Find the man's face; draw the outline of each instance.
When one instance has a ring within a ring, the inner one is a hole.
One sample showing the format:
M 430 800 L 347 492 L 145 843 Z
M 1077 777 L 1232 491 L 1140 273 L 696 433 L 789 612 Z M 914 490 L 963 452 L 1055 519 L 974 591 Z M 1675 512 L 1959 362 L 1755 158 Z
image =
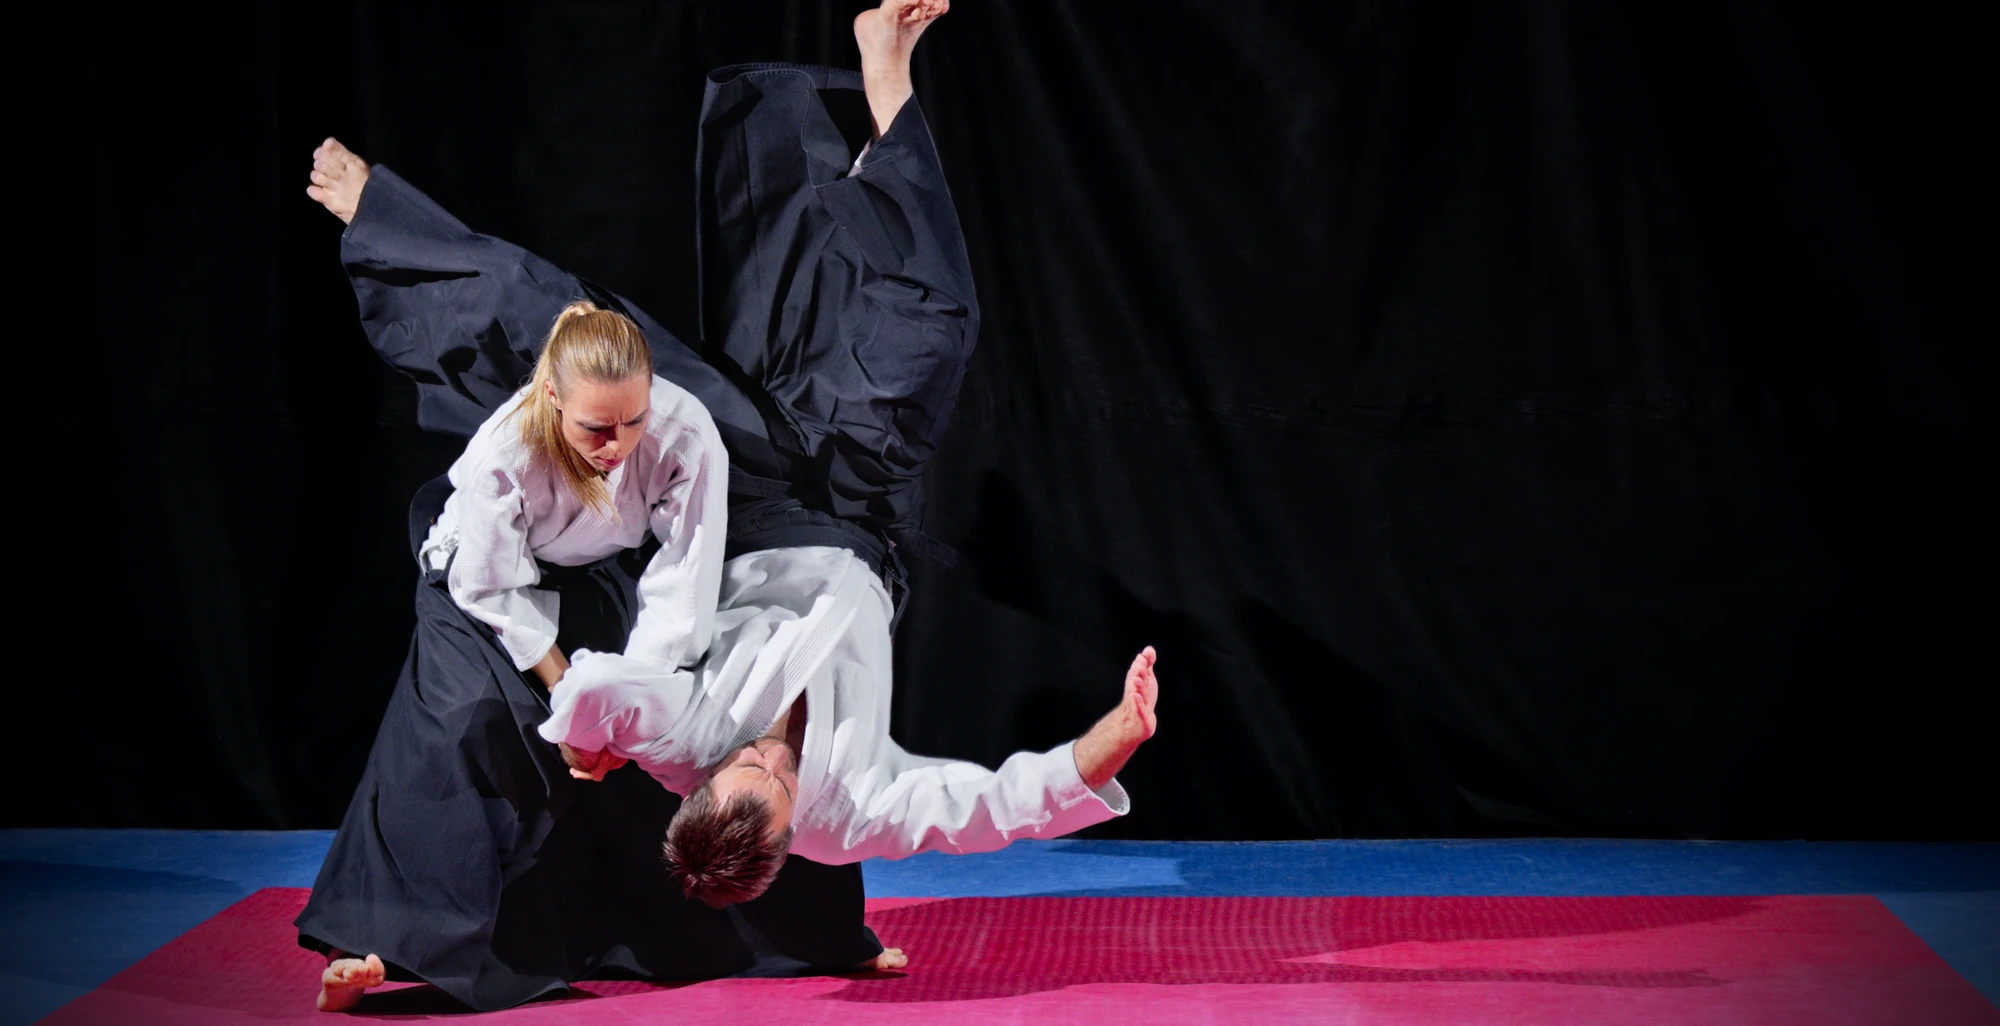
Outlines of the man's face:
M 796 754 L 780 739 L 765 736 L 735 750 L 713 771 L 710 785 L 718 804 L 726 804 L 734 794 L 747 792 L 763 797 L 772 809 L 772 837 L 789 828 L 798 786 Z

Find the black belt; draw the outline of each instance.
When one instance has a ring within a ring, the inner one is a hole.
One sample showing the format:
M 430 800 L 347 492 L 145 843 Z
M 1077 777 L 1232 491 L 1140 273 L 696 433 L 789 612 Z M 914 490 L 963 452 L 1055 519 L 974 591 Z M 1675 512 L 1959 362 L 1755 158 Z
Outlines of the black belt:
M 540 572 L 540 578 L 535 587 L 546 589 L 560 589 L 570 584 L 581 581 L 597 571 L 609 568 L 632 555 L 632 550 L 621 550 L 590 563 L 571 566 L 550 563 L 537 559 L 536 564 Z
M 751 552 L 788 548 L 820 546 L 849 549 L 883 580 L 893 598 L 894 606 L 889 629 L 894 632 L 906 607 L 909 591 L 907 572 L 894 542 L 851 521 L 808 507 L 794 498 L 739 498 L 731 502 L 724 558 L 733 559 Z
M 882 540 L 888 548 L 906 550 L 909 555 L 939 568 L 948 570 L 954 568 L 959 558 L 957 551 L 914 528 L 890 528 L 882 533 Z M 732 466 L 728 486 L 733 502 L 749 499 L 778 499 L 790 495 L 790 485 L 785 481 L 757 476 Z M 865 528 L 857 528 L 870 538 L 877 537 Z

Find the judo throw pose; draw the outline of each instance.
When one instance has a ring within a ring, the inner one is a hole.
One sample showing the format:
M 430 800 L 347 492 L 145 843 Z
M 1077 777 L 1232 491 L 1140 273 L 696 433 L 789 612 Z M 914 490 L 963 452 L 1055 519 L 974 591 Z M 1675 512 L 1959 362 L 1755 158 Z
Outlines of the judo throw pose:
M 890 740 L 891 630 L 903 596 L 902 554 L 948 562 L 951 553 L 920 532 L 922 469 L 936 445 L 976 335 L 977 311 L 962 239 L 922 113 L 911 99 L 908 54 L 942 0 L 892 0 L 856 19 L 864 72 L 765 64 L 713 72 L 701 124 L 699 240 L 706 363 L 629 302 L 505 242 L 473 233 L 407 183 L 330 141 L 316 151 L 312 195 L 349 224 L 342 250 L 372 345 L 418 382 L 420 423 L 472 438 L 465 455 L 413 503 L 413 542 L 424 570 L 418 635 L 362 784 L 299 924 L 302 943 L 330 954 L 321 1007 L 346 1007 L 398 967 L 480 1008 L 509 1005 L 607 968 L 671 977 L 904 964 L 860 923 L 859 859 L 997 848 L 1018 837 L 1054 837 L 1123 813 L 1129 803 L 1113 777 L 1155 727 L 1152 649 L 1134 659 L 1120 703 L 1076 743 L 1011 758 L 999 769 L 911 755 Z M 669 875 L 659 869 L 659 834 L 615 853 L 657 806 L 618 784 L 629 759 L 684 800 L 666 831 Z M 637 917 L 616 899 L 669 884 Z

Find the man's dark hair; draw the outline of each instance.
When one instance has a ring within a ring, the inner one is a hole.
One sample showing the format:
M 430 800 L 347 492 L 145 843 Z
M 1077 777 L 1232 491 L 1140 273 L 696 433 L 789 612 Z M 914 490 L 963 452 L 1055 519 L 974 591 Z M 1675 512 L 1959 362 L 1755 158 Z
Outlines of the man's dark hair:
M 686 798 L 668 826 L 663 851 L 666 865 L 687 896 L 717 909 L 759 897 L 770 885 L 784 864 L 792 836 L 789 828 L 774 838 L 770 833 L 774 812 L 766 800 L 754 794 L 738 794 L 724 804 L 718 802 L 710 786 L 705 784 Z

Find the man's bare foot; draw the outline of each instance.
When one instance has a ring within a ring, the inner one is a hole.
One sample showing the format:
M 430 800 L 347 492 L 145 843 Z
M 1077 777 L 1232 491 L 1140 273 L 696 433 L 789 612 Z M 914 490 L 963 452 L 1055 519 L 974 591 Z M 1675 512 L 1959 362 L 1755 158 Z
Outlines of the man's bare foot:
M 859 971 L 879 971 L 901 969 L 908 965 L 908 958 L 902 948 L 885 948 L 880 954 L 856 967 Z
M 864 87 L 873 118 L 877 138 L 887 131 L 897 113 L 913 93 L 910 69 L 911 56 L 919 37 L 928 26 L 949 10 L 949 0 L 884 0 L 879 8 L 862 12 L 855 18 L 854 29 L 861 56 Z
M 322 204 L 344 223 L 351 223 L 370 172 L 369 165 L 337 140 L 329 136 L 313 153 L 314 165 L 310 177 L 312 183 L 306 191 L 309 197 Z
M 338 957 L 330 960 L 322 976 L 322 988 L 317 1001 L 317 1008 L 322 1011 L 336 1012 L 349 1010 L 356 1005 L 367 988 L 381 985 L 386 979 L 386 968 L 378 956 L 370 954 L 364 959 Z
M 1153 668 L 1158 654 L 1148 645 L 1134 660 L 1128 669 L 1120 704 L 1102 718 L 1075 743 L 1073 753 L 1081 778 L 1093 790 L 1099 790 L 1114 777 L 1143 742 L 1153 736 L 1157 729 L 1156 705 L 1159 685 Z

